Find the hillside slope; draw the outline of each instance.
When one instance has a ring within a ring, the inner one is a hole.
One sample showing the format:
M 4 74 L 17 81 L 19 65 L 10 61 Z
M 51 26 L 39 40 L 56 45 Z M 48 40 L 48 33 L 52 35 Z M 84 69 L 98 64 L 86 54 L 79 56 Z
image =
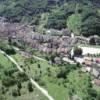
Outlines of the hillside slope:
M 35 15 L 46 12 L 50 12 L 51 10 L 51 8 L 55 8 L 57 5 L 60 6 L 64 4 L 66 2 L 70 2 L 72 1 L 73 3 L 77 2 L 75 3 L 82 3 L 93 4 L 91 3 L 99 5 L 100 3 L 98 0 L 85 0 L 85 1 L 83 0 L 0 0 L 0 16 L 4 16 L 8 18 L 10 21 L 14 21 L 18 22 L 22 21 L 23 22 L 27 20 L 28 21 L 29 21 L 33 20 L 33 16 L 37 16 Z

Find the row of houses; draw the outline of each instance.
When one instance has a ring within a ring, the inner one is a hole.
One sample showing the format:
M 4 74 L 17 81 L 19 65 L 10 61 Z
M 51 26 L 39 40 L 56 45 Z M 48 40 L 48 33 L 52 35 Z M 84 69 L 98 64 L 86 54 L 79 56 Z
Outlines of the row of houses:
M 19 24 L 17 23 L 13 23 L 1 22 L 0 25 L 0 37 L 6 37 L 11 39 L 15 42 L 25 43 L 30 46 L 41 51 L 42 52 L 48 53 L 52 52 L 63 53 L 67 53 L 67 52 L 69 49 L 70 43 L 71 45 L 72 40 L 70 36 L 56 36 L 44 35 L 34 32 L 33 31 L 31 28 L 26 25 Z
M 45 35 L 34 32 L 33 31 L 32 27 L 30 27 L 27 25 L 25 25 L 17 23 L 10 23 L 1 21 L 0 24 L 0 37 L 7 37 L 17 41 L 17 42 L 21 42 L 21 41 L 34 48 L 44 52 L 46 53 L 55 52 L 60 53 L 64 53 L 66 54 L 70 49 L 71 48 L 76 44 L 78 43 L 82 43 L 87 44 L 88 42 L 87 38 L 85 38 L 81 36 L 74 36 L 76 37 L 71 36 L 71 32 L 67 29 L 63 29 L 60 31 L 52 29 L 47 31 L 48 34 Z

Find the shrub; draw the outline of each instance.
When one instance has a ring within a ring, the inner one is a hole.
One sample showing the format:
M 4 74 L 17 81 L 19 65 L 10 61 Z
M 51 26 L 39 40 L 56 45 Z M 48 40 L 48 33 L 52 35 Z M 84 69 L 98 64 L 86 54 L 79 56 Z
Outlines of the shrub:
M 21 89 L 22 87 L 21 82 L 18 81 L 17 84 L 18 89 Z
M 74 55 L 76 56 L 78 56 L 82 55 L 82 51 L 83 52 L 81 48 L 75 47 L 74 50 Z
M 6 78 L 2 79 L 2 84 L 7 87 L 11 86 L 15 84 L 16 84 L 17 80 L 11 77 L 4 77 Z
M 28 82 L 28 85 L 27 85 L 29 92 L 32 92 L 33 91 L 33 87 L 31 82 Z
M 24 73 L 20 73 L 20 71 L 17 76 L 18 79 L 19 77 L 20 81 L 27 81 L 28 79 L 28 75 L 27 77 L 26 73 L 22 72 Z
M 37 64 L 38 68 L 41 68 L 40 64 Z
M 13 89 L 12 92 L 12 96 L 16 97 L 17 95 L 18 97 L 18 93 L 17 89 Z

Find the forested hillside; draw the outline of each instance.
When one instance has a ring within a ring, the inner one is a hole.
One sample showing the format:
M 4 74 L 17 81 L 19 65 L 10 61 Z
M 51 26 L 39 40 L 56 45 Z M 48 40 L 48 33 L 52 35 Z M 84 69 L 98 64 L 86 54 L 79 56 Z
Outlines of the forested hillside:
M 60 3 L 59 1 L 63 2 L 63 0 L 0 0 L 0 16 L 4 16 L 11 20 L 12 21 L 19 21 L 17 22 L 26 20 L 28 21 L 32 20 L 32 17 L 40 13 L 47 12 L 49 12 L 51 7 L 54 5 L 57 5 L 55 4 Z
M 10 22 L 18 22 L 27 23 L 32 25 L 36 25 L 40 28 L 38 29 L 41 33 L 45 28 L 47 29 L 51 28 L 58 29 L 66 28 L 67 27 L 76 34 L 78 35 L 81 34 L 85 36 L 93 35 L 96 34 L 100 35 L 100 11 L 99 4 L 100 6 L 100 1 L 96 0 L 0 0 L 0 16 L 6 17 Z

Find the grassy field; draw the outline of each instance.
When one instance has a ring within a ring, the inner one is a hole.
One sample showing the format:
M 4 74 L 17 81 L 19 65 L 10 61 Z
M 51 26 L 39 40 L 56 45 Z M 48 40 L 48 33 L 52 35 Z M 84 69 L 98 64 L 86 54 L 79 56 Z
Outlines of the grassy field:
M 57 84 L 55 80 L 54 80 L 50 77 L 44 77 L 41 79 L 45 82 L 46 86 L 47 91 L 48 89 L 49 94 L 53 96 L 55 100 L 68 100 L 68 93 L 67 88 L 66 88 L 62 85 L 61 84 Z
M 12 96 L 12 91 L 13 89 L 17 89 L 17 84 L 16 84 L 13 86 L 8 87 L 6 93 L 1 95 L 0 93 L 0 98 L 2 95 L 5 99 L 6 100 L 48 100 L 41 92 L 34 87 L 34 91 L 33 92 L 29 92 L 27 86 L 28 81 L 25 82 L 21 82 L 22 86 L 21 92 L 21 96 L 15 96 L 17 97 Z M 0 66 L 1 64 L 0 69 L 0 76 L 3 77 L 7 77 L 4 75 L 4 71 L 7 70 L 8 70 L 14 67 L 16 68 L 17 67 L 13 65 L 9 60 L 10 59 L 7 59 L 4 55 L 0 54 Z M 21 55 L 20 57 L 20 54 L 14 54 L 16 55 L 12 55 L 15 59 L 16 61 L 20 63 L 20 62 L 24 62 L 21 60 L 25 60 L 24 59 Z M 2 80 L 0 80 L 0 90 L 2 87 Z M 18 72 L 17 70 L 16 74 Z
M 47 89 L 51 95 L 56 99 L 54 100 L 68 100 L 68 92 L 66 88 L 63 87 L 65 86 L 61 86 L 60 84 L 60 86 L 56 84 L 50 83 L 51 82 L 47 83 Z
M 4 55 L 0 54 L 0 65 L 4 67 L 2 68 L 8 68 L 13 67 L 13 64 L 8 60 L 10 59 L 7 59 Z
M 28 59 L 24 60 L 26 59 L 19 54 L 17 54 L 12 56 L 19 62 L 20 65 L 20 61 L 22 63 L 24 63 L 24 67 L 25 71 L 29 74 L 28 75 L 33 77 L 33 79 L 40 77 L 41 77 L 42 84 L 41 82 L 39 83 L 41 87 L 42 85 L 47 91 L 48 89 L 49 94 L 53 97 L 54 97 L 55 100 L 67 100 L 68 98 L 68 94 L 67 89 L 62 85 L 58 85 L 56 82 L 56 78 L 55 80 L 56 76 L 57 72 L 58 72 L 60 67 L 56 66 L 58 65 L 53 66 L 49 64 L 48 63 L 48 62 L 39 61 L 35 59 L 34 58 L 32 63 L 29 63 Z M 48 71 L 50 71 L 51 75 L 49 77 L 48 75 Z M 26 66 L 25 64 L 26 62 Z M 57 81 L 59 81 L 58 79 Z M 46 85 L 43 85 L 44 84 Z
M 4 72 L 5 71 L 10 69 L 14 67 L 14 64 L 13 63 L 8 60 L 10 59 L 8 59 L 3 55 L 0 53 L 0 79 L 5 77 Z
M 55 80 L 51 77 L 56 77 L 56 72 L 59 71 L 59 67 L 56 66 L 54 67 L 50 65 L 46 62 L 41 61 L 43 62 L 39 61 L 38 62 L 31 65 L 30 67 L 30 71 L 28 73 L 32 75 L 33 77 L 40 76 L 41 76 L 41 79 L 44 84 L 45 84 L 44 88 L 46 88 L 48 90 L 49 94 L 55 98 L 55 100 L 67 100 L 68 99 L 67 90 L 64 86 L 56 84 Z M 48 68 L 49 68 L 52 75 L 53 76 L 49 76 L 48 78 L 47 74 Z M 38 64 L 40 64 L 41 68 L 38 68 Z M 41 71 L 42 73 L 43 74 L 40 73 Z
M 43 62 L 39 61 L 38 64 L 40 64 L 41 68 L 38 68 L 37 64 L 36 63 L 31 65 L 31 69 L 30 67 L 31 71 L 31 75 L 34 77 L 35 76 L 35 72 L 34 72 L 35 70 L 38 74 L 37 73 L 38 77 L 40 75 L 40 71 L 42 71 L 42 72 L 41 76 L 42 74 L 41 78 L 42 82 L 44 82 L 46 87 L 43 88 L 46 88 L 48 90 L 49 94 L 53 96 L 55 99 L 56 100 L 67 100 L 68 98 L 68 93 L 66 88 L 62 85 L 58 85 L 56 82 L 56 75 L 58 70 L 59 72 L 59 67 L 57 66 L 52 66 L 47 63 L 48 62 Z M 46 75 L 49 67 L 51 75 L 50 76 Z M 58 78 L 57 81 L 59 81 Z
M 22 57 L 19 53 L 15 53 L 17 54 L 11 56 L 18 62 L 23 62 L 24 61 L 24 57 Z
M 33 92 L 29 92 L 27 86 L 27 82 L 23 82 L 22 85 L 22 89 L 20 90 L 21 92 L 21 96 L 14 97 L 10 94 L 12 94 L 12 89 L 16 89 L 16 85 L 12 87 L 10 87 L 9 92 L 8 90 L 5 96 L 7 97 L 7 100 L 48 100 L 41 92 L 34 87 L 34 91 Z

